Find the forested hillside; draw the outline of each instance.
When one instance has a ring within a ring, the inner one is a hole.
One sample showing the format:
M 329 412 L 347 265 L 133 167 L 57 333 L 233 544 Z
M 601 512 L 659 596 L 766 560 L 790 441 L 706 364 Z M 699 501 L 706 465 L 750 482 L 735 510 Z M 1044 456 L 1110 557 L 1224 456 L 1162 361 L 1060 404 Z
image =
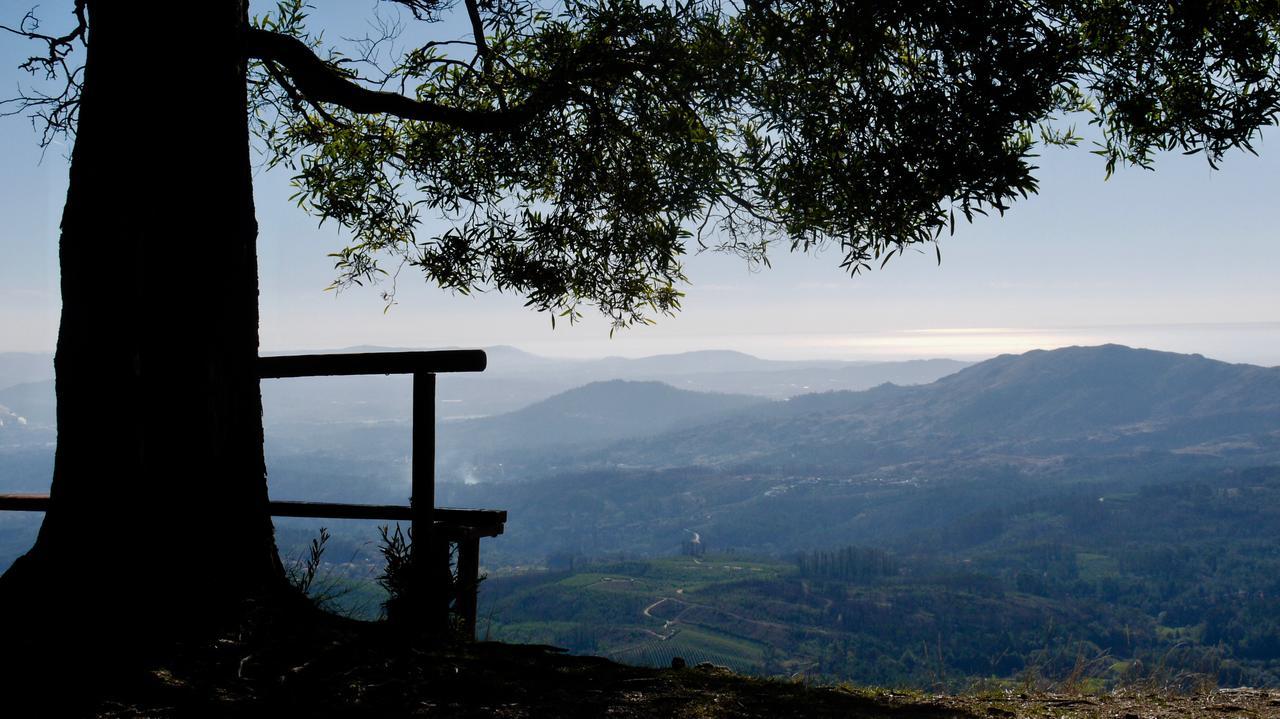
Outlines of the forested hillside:
M 1099 495 L 1100 486 L 1086 486 L 965 514 L 935 528 L 882 538 L 878 545 L 793 552 L 770 559 L 740 551 L 660 560 L 599 561 L 559 558 L 548 573 L 491 579 L 485 593 L 490 636 L 502 639 L 550 643 L 631 662 L 664 665 L 676 656 L 728 665 L 745 672 L 867 684 L 965 687 L 993 679 L 1027 686 L 1073 679 L 1097 688 L 1147 681 L 1190 688 L 1199 684 L 1280 686 L 1280 467 L 1142 487 L 1137 491 Z

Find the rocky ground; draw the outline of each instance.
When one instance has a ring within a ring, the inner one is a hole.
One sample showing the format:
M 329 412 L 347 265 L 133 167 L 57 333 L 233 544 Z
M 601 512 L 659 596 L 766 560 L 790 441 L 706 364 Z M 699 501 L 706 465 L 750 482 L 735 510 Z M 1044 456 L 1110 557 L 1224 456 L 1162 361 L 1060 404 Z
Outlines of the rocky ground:
M 1184 694 L 1151 690 L 1124 690 L 1097 696 L 1065 695 L 1061 694 L 1011 695 L 999 697 L 940 697 L 934 701 L 979 717 L 1012 717 L 1080 719 L 1116 719 L 1229 718 L 1280 717 L 1280 691 L 1238 688 L 1214 690 L 1195 694 Z
M 661 670 L 624 666 L 599 658 L 570 656 L 550 647 L 482 643 L 441 646 L 409 641 L 386 625 L 274 618 L 133 666 L 112 666 L 101 651 L 63 655 L 59 665 L 10 663 L 3 676 L 11 684 L 0 693 L 0 716 L 179 717 L 486 717 L 649 718 L 742 717 L 957 718 L 1026 717 L 1062 719 L 1162 719 L 1176 717 L 1251 718 L 1280 716 L 1280 691 L 1223 688 L 1190 696 L 1153 690 L 1128 690 L 1100 696 L 993 692 L 955 696 L 837 687 L 813 687 L 800 683 L 749 678 L 712 666 Z

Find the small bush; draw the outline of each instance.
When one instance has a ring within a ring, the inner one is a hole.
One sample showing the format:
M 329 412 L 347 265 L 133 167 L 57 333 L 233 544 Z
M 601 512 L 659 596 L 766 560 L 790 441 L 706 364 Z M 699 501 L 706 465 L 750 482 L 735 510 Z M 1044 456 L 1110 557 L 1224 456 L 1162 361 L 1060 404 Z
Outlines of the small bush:
M 325 527 L 320 527 L 318 537 L 312 539 L 306 556 L 299 556 L 286 570 L 287 577 L 290 584 L 302 594 L 309 596 L 316 579 L 330 535 Z
M 393 531 L 387 526 L 378 527 L 381 539 L 379 549 L 384 559 L 383 569 L 376 582 L 388 593 L 382 607 L 384 617 L 390 620 L 396 620 L 404 616 L 404 611 L 408 604 L 412 591 L 411 569 L 413 546 L 412 527 L 407 533 L 403 532 L 397 522 Z

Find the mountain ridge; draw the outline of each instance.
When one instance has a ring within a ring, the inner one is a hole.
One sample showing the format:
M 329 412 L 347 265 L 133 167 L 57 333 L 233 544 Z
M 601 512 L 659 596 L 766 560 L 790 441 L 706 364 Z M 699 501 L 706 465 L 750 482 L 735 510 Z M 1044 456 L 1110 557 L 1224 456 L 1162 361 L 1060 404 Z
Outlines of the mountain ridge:
M 1266 455 L 1280 451 L 1280 369 L 1222 362 L 1197 356 L 1103 344 L 1097 347 L 1072 347 L 996 357 L 924 385 L 904 387 L 887 383 L 868 390 L 804 394 L 676 434 L 664 434 L 627 447 L 615 447 L 601 458 L 604 463 L 677 467 L 680 463 L 722 465 L 746 456 L 752 463 L 766 457 L 773 464 L 809 454 L 827 466 L 869 469 L 882 462 L 998 451 L 1024 455 L 1139 451 L 1145 449 L 1176 451 L 1236 439 Z
M 562 445 L 572 445 L 650 435 L 767 401 L 754 396 L 683 390 L 658 381 L 609 380 L 590 383 L 558 394 L 509 413 L 447 424 L 441 428 L 441 445 L 451 445 L 451 455 L 470 449 L 508 450 L 525 447 L 543 448 Z

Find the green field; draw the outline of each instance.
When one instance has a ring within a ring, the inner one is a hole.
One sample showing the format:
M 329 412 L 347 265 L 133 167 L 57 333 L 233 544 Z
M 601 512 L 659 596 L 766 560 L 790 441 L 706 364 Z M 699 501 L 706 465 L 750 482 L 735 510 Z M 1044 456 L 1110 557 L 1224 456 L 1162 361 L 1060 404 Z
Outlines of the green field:
M 729 617 L 709 598 L 722 595 L 725 587 L 750 581 L 773 582 L 796 571 L 790 564 L 729 558 L 679 557 L 591 566 L 587 571 L 563 574 L 551 573 L 507 587 L 501 580 L 491 583 L 481 608 L 480 634 L 496 640 L 557 644 L 576 651 L 597 654 L 632 664 L 668 666 L 676 656 L 692 664 L 706 661 L 751 673 L 763 673 L 769 646 L 758 638 L 763 633 L 752 619 Z

